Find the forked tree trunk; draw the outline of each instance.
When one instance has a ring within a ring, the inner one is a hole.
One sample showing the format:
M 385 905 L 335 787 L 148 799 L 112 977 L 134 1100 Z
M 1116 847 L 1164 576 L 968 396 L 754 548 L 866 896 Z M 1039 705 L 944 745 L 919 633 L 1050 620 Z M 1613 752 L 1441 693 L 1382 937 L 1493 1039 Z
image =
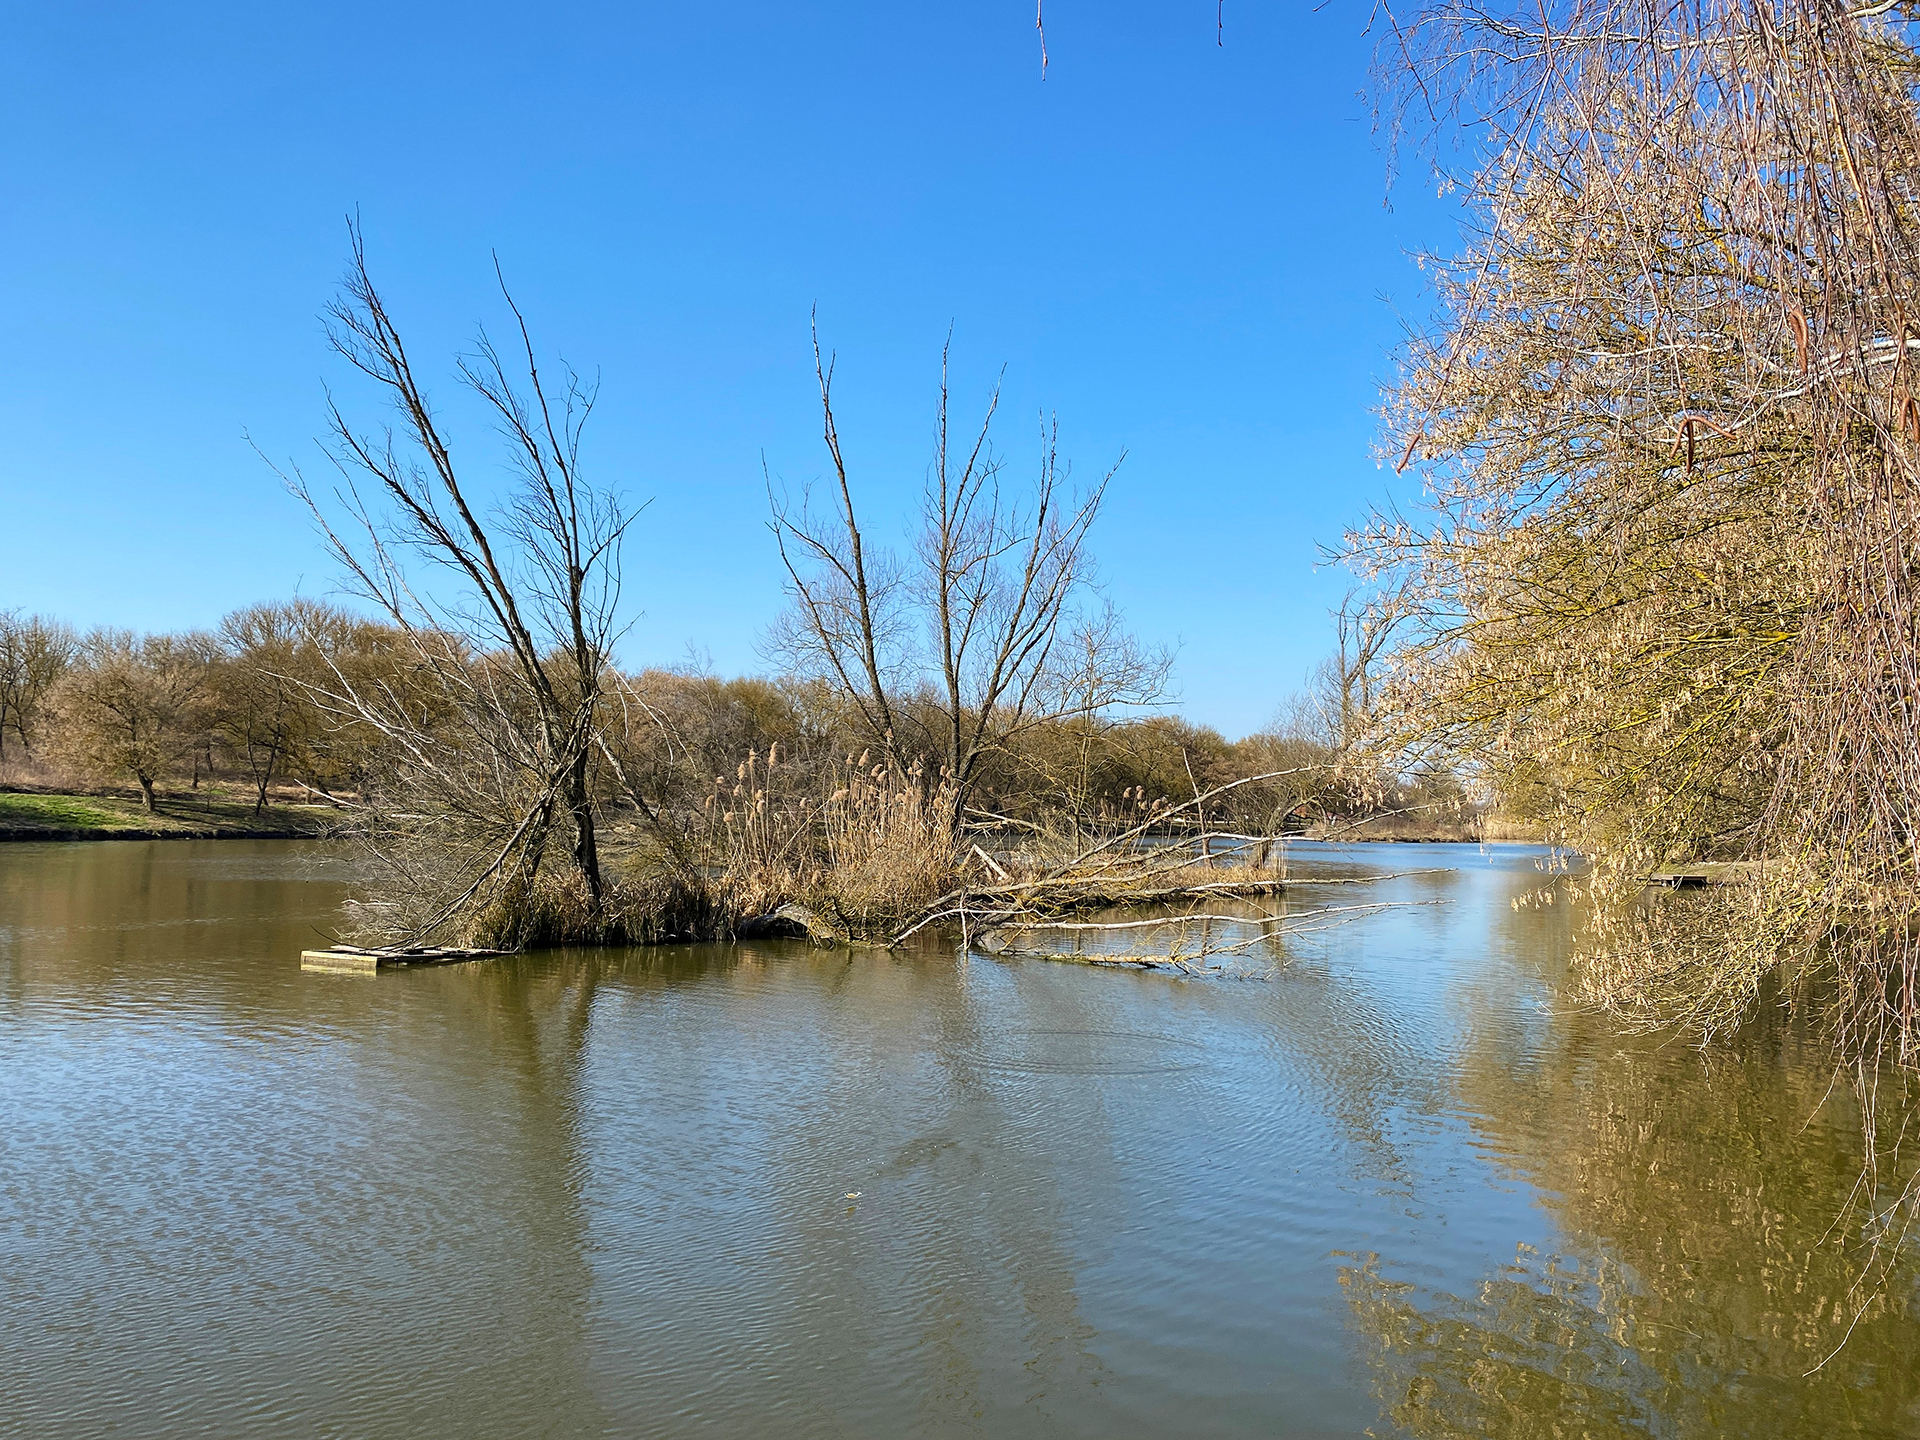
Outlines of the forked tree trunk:
M 265 770 L 259 773 L 257 784 L 257 799 L 254 814 L 257 820 L 263 813 L 272 776 L 277 764 L 279 751 L 277 746 L 269 750 Z
M 459 373 L 499 418 L 525 480 L 492 536 L 473 511 L 387 310 L 370 280 L 357 224 L 350 224 L 352 266 L 342 298 L 330 308 L 330 338 L 339 354 L 387 389 L 401 410 L 419 462 L 400 459 L 392 442 L 358 434 L 337 408 L 330 411 L 339 462 L 372 478 L 393 508 L 391 534 L 365 508 L 349 507 L 353 520 L 367 530 L 367 548 L 356 553 L 331 527 L 297 475 L 294 488 L 315 511 L 335 557 L 413 643 L 453 710 L 515 735 L 542 762 L 534 813 L 512 783 L 503 788 L 477 747 L 472 784 L 456 772 L 463 757 L 449 750 L 452 771 L 409 765 L 409 781 L 443 794 L 453 814 L 490 812 L 514 826 L 503 850 L 490 846 L 484 872 L 427 927 L 448 921 L 459 907 L 488 900 L 483 888 L 499 877 L 521 884 L 539 872 L 559 809 L 572 822 L 571 857 L 597 917 L 605 902 L 589 773 L 599 685 L 613 634 L 618 589 L 617 548 L 629 520 L 616 493 L 581 485 L 575 467 L 580 432 L 594 395 L 568 371 L 565 393 L 550 407 L 524 320 L 501 284 L 525 358 L 524 389 L 518 389 L 485 333 Z M 402 548 L 453 567 L 478 599 L 476 607 L 421 605 L 400 581 L 393 556 Z M 388 735 L 418 736 L 424 732 L 406 708 L 350 695 L 337 697 L 347 710 Z M 522 569 L 565 579 L 558 593 L 517 590 Z M 469 684 L 468 665 L 492 665 L 503 667 L 478 688 Z
M 143 773 L 136 772 L 136 778 L 141 790 L 144 807 L 150 814 L 156 811 L 156 801 L 153 778 Z

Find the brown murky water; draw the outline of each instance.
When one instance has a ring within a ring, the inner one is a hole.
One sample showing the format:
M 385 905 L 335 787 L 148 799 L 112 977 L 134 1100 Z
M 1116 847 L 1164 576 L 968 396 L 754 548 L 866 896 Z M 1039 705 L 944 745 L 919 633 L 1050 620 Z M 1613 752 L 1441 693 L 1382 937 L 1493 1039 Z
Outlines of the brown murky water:
M 1566 906 L 1513 911 L 1510 898 L 1541 883 L 1531 850 L 1401 846 L 1298 850 L 1296 874 L 1448 868 L 1384 885 L 1382 897 L 1452 902 L 1377 915 L 1295 945 L 1271 983 L 1191 981 L 935 952 L 847 956 L 782 944 L 543 955 L 368 979 L 300 973 L 296 953 L 336 920 L 348 873 L 325 849 L 292 842 L 0 846 L 0 1434 L 11 1436 L 695 1436 L 1920 1435 L 1920 1327 L 1909 1268 L 1824 1369 L 1806 1374 L 1844 1335 L 1857 1257 L 1821 1243 L 1858 1170 L 1857 1119 L 1829 1090 L 1816 1050 L 1776 1023 L 1716 1056 L 1618 1035 L 1556 1003 Z

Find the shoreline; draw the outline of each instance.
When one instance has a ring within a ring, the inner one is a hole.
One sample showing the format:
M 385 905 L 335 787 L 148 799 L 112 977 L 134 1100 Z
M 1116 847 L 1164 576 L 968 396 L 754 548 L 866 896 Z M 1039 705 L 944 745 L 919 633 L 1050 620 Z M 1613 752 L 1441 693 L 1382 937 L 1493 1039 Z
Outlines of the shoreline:
M 338 825 L 339 813 L 328 808 L 274 803 L 256 817 L 251 798 L 213 790 L 192 797 L 162 796 L 158 810 L 149 813 L 137 798 L 118 794 L 10 788 L 0 791 L 0 842 L 57 842 L 180 839 L 322 839 Z
M 213 827 L 203 830 L 177 829 L 17 827 L 0 829 L 0 844 L 12 842 L 92 842 L 150 840 L 324 840 L 330 838 L 325 831 L 288 828 L 267 828 Z
M 0 820 L 0 842 L 58 842 L 136 840 L 159 840 L 336 839 L 327 828 L 216 826 L 203 828 L 169 827 L 85 827 L 9 826 Z M 1286 836 L 1287 843 L 1334 846 L 1365 844 L 1405 845 L 1410 844 L 1453 844 L 1480 847 L 1493 844 L 1546 845 L 1544 840 L 1516 837 L 1478 838 L 1457 835 L 1319 836 Z

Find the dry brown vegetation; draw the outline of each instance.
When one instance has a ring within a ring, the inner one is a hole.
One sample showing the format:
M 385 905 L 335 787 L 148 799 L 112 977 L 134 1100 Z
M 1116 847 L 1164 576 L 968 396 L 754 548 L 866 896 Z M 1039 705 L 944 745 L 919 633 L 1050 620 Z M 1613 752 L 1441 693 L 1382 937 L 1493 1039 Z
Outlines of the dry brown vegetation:
M 0 689 L 13 695 L 6 726 L 13 740 L 0 764 L 0 786 L 29 790 L 107 791 L 132 784 L 151 813 L 163 788 L 198 793 L 206 780 L 245 784 L 257 816 L 276 798 L 328 798 L 335 790 L 352 794 L 364 786 L 373 750 L 365 738 L 328 725 L 306 688 L 336 665 L 365 673 L 384 667 L 391 637 L 342 611 L 305 601 L 250 606 L 229 615 L 216 632 L 146 635 L 106 629 L 82 635 L 50 618 L 0 615 Z M 10 657 L 33 657 L 15 667 Z
M 1736 1021 L 1780 966 L 1814 966 L 1839 986 L 1838 1018 L 1853 1053 L 1920 1062 L 1920 911 L 1917 546 L 1920 541 L 1920 408 L 1912 369 L 1920 353 L 1920 122 L 1904 11 L 1803 0 L 1691 0 L 1675 4 L 1565 3 L 1505 16 L 1445 1 L 1401 18 L 1394 52 L 1402 119 L 1467 119 L 1485 142 L 1466 186 L 1480 230 L 1464 255 L 1433 261 L 1442 311 L 1412 346 L 1389 412 L 1389 457 L 1425 471 L 1434 514 L 1414 520 L 1386 514 L 1353 540 L 1353 554 L 1378 584 L 1371 625 L 1392 638 L 1376 712 L 1380 742 L 1484 775 L 1512 809 L 1596 857 L 1603 923 L 1586 955 L 1595 994 L 1648 1016 L 1682 1013 L 1707 1033 Z M 1765 861 L 1758 884 L 1722 899 L 1714 924 L 1676 933 L 1633 903 L 1640 874 L 1676 863 L 1721 857 Z
M 1342 776 L 1337 729 L 1314 718 L 1338 713 L 1334 695 L 1293 711 L 1282 726 L 1237 742 L 1175 718 L 1079 715 L 1032 725 L 984 758 L 964 806 L 950 779 L 916 754 L 902 768 L 881 751 L 834 684 L 802 678 L 732 679 L 660 669 L 628 674 L 607 667 L 587 778 L 603 865 L 603 903 L 545 859 L 520 881 L 481 887 L 431 938 L 501 946 L 722 935 L 791 903 L 824 920 L 829 933 L 882 940 L 955 886 L 1040 878 L 1106 838 L 1141 825 L 1159 863 L 1207 845 L 1219 854 L 1303 824 L 1337 837 L 1367 814 L 1425 837 L 1462 818 L 1457 784 L 1437 774 L 1396 786 Z M 138 828 L 165 829 L 197 805 L 217 804 L 225 828 L 285 827 L 289 802 L 327 805 L 341 833 L 358 833 L 381 859 L 384 874 L 355 919 L 365 938 L 408 939 L 472 884 L 472 859 L 501 834 L 501 798 L 541 792 L 507 790 L 469 710 L 447 703 L 449 656 L 489 683 L 510 660 L 457 645 L 421 655 L 421 637 L 311 601 L 235 611 L 211 634 L 164 637 L 92 636 L 75 640 L 21 740 L 15 738 L 0 785 L 39 794 L 136 788 L 142 764 L 161 810 Z M 418 719 L 402 740 L 425 747 L 455 784 L 425 791 L 396 735 L 339 704 L 346 690 Z M 1090 905 L 1128 889 L 1118 883 L 1082 897 Z M 900 696 L 895 712 L 913 717 L 917 700 Z M 1479 838 L 1468 815 L 1458 838 Z

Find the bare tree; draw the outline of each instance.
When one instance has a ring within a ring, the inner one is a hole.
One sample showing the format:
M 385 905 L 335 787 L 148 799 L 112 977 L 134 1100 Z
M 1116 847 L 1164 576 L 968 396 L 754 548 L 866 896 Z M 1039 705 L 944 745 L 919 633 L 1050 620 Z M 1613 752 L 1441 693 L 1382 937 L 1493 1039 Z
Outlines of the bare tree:
M 77 651 L 77 640 L 67 625 L 38 616 L 23 617 L 17 612 L 0 612 L 0 760 L 5 760 L 7 731 L 12 731 L 23 753 L 31 756 L 47 697 Z
M 129 777 L 138 784 L 147 811 L 156 810 L 156 784 L 173 773 L 204 733 L 210 646 L 205 636 L 138 636 L 126 631 L 101 630 L 89 635 L 55 692 L 59 746 L 64 759 L 96 780 Z
M 423 933 L 443 925 L 498 884 L 531 885 L 557 827 L 566 834 L 572 872 L 591 913 L 602 908 L 603 886 L 592 783 L 597 715 L 606 690 L 620 588 L 620 547 L 631 518 L 616 490 L 588 482 L 581 473 L 580 442 L 597 390 L 564 366 L 557 387 L 543 377 L 525 320 L 501 281 L 516 333 L 512 366 L 484 331 L 457 367 L 462 380 L 490 411 L 516 477 L 504 503 L 488 516 L 460 469 L 389 310 L 370 276 L 358 224 L 350 224 L 351 261 L 341 295 L 328 311 L 333 349 L 377 386 L 398 415 L 398 427 L 362 431 L 329 396 L 331 456 L 345 482 L 324 505 L 296 469 L 290 484 L 309 505 L 352 584 L 399 631 L 413 675 L 410 684 L 359 683 L 337 666 L 317 693 L 337 722 L 370 728 L 383 738 L 391 782 L 405 789 L 409 814 L 438 816 L 433 844 L 466 849 L 437 905 L 412 922 Z M 407 557 L 421 563 L 430 584 L 406 567 Z
M 791 607 L 774 632 L 774 646 L 797 671 L 829 677 L 850 701 L 871 738 L 900 773 L 926 758 L 950 780 L 956 822 L 987 760 L 1039 725 L 1155 701 L 1164 691 L 1170 657 L 1141 647 L 1116 621 L 1110 607 L 1087 607 L 1093 573 L 1086 542 L 1114 471 L 1083 493 L 1073 494 L 1057 450 L 1057 423 L 1044 425 L 1037 477 L 1023 494 L 1002 488 L 1003 465 L 990 444 L 997 386 L 978 428 L 959 441 L 950 430 L 949 352 L 943 349 L 933 457 L 920 499 L 918 531 L 908 558 L 872 545 L 862 530 L 833 406 L 833 361 L 821 353 L 816 330 L 814 348 L 826 447 L 833 467 L 828 514 L 821 517 L 770 492 L 773 528 L 788 575 Z
M 214 668 L 212 731 L 226 753 L 235 760 L 256 791 L 255 816 L 263 812 L 272 782 L 308 760 L 312 744 L 323 718 L 313 698 L 313 689 L 330 679 L 325 638 L 351 628 L 351 622 L 341 613 L 306 599 L 253 605 L 227 615 L 220 626 L 219 637 L 223 652 Z
M 1376 665 L 1392 634 L 1380 611 L 1371 604 L 1359 589 L 1350 590 L 1333 614 L 1336 632 L 1336 654 L 1323 663 L 1319 682 L 1329 701 L 1328 710 L 1337 712 L 1337 742 L 1343 750 L 1358 741 L 1372 710 Z

